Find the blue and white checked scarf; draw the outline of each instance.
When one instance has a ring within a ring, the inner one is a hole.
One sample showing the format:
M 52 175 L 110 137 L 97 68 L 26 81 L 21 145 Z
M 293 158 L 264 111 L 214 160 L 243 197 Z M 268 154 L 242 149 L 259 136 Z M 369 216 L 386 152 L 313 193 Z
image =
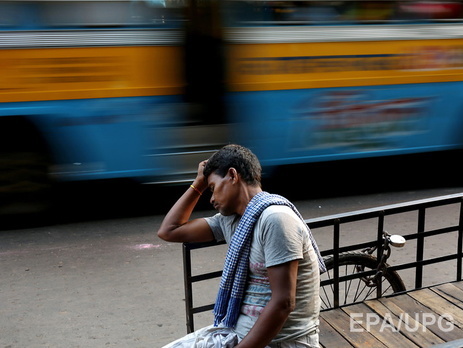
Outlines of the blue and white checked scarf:
M 247 276 L 249 265 L 249 257 L 254 226 L 261 214 L 266 208 L 272 205 L 284 205 L 288 206 L 304 221 L 302 217 L 294 205 L 284 197 L 266 192 L 260 192 L 252 198 L 248 204 L 244 213 L 232 238 L 228 249 L 220 285 L 214 309 L 215 320 L 214 321 L 214 326 L 221 324 L 231 328 L 235 327 L 240 311 L 241 304 L 244 296 L 244 292 L 247 281 Z M 317 245 L 309 229 L 309 236 L 317 256 L 320 270 L 321 273 L 327 271 Z

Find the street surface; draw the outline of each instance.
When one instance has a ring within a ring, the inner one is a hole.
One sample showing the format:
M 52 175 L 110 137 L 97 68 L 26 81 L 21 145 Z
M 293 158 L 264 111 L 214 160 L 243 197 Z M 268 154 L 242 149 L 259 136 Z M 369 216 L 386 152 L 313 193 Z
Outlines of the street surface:
M 168 206 L 188 185 L 179 189 L 162 191 L 161 203 L 149 214 L 121 216 L 76 215 L 69 219 L 57 217 L 34 226 L 21 225 L 0 230 L 1 293 L 0 310 L 0 348 L 71 347 L 160 347 L 186 333 L 185 320 L 181 245 L 162 241 L 155 233 Z M 326 195 L 320 194 L 308 199 L 302 199 L 300 195 L 294 194 L 294 202 L 304 217 L 316 217 L 425 198 L 463 192 L 463 185 L 439 186 L 433 188 L 403 189 L 388 191 L 376 190 L 339 196 L 333 191 Z M 193 261 L 199 271 L 218 270 L 222 266 L 225 249 L 220 247 L 195 256 Z M 218 283 L 208 283 L 197 289 L 197 304 L 204 304 L 214 299 Z M 434 277 L 438 280 L 447 275 L 454 277 L 451 267 L 434 266 L 427 270 L 429 275 L 426 281 L 432 282 Z M 436 237 L 430 244 L 430 252 L 444 253 L 451 244 L 456 242 Z M 390 233 L 411 233 L 403 216 L 388 227 Z M 414 253 L 414 244 L 393 252 L 391 263 Z M 330 247 L 330 236 L 313 232 L 322 250 Z M 438 219 L 445 221 L 455 219 L 453 209 L 438 210 Z M 365 231 L 353 228 L 345 231 L 352 240 L 365 235 Z M 194 215 L 199 216 L 214 214 L 205 203 Z M 211 319 L 210 313 L 199 316 L 197 327 L 208 324 Z M 412 281 L 413 275 L 404 275 L 406 282 Z M 83 207 L 80 200 L 72 208 Z M 88 199 L 87 204 L 91 204 L 94 199 Z

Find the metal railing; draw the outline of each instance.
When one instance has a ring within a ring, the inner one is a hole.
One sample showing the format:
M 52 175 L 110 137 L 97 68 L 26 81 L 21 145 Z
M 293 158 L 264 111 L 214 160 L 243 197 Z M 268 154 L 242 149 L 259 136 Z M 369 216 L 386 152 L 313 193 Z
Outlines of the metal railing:
M 418 212 L 417 219 L 417 231 L 402 236 L 407 240 L 417 240 L 415 261 L 389 266 L 388 269 L 398 271 L 409 269 L 415 269 L 414 288 L 409 290 L 423 288 L 423 272 L 424 266 L 456 259 L 456 268 L 455 281 L 462 281 L 463 243 L 463 193 L 456 194 L 367 209 L 358 211 L 305 220 L 312 231 L 321 228 L 331 227 L 333 232 L 333 245 L 331 249 L 321 251 L 322 256 L 333 255 L 334 260 L 333 279 L 321 281 L 321 286 L 332 284 L 334 295 L 334 303 L 333 308 L 339 307 L 339 283 L 346 277 L 340 277 L 336 267 L 339 263 L 339 254 L 345 252 L 356 251 L 377 245 L 378 261 L 383 251 L 383 236 L 385 217 L 414 211 Z M 194 332 L 194 314 L 213 309 L 213 304 L 195 307 L 193 303 L 193 283 L 222 276 L 222 271 L 213 272 L 192 276 L 191 250 L 221 245 L 225 243 L 209 242 L 211 243 L 183 243 L 183 250 L 186 315 L 187 332 Z M 345 246 L 340 246 L 341 232 L 341 225 L 371 219 L 377 219 L 377 240 Z M 425 227 L 427 210 L 431 208 L 445 206 L 459 204 L 459 215 L 457 224 L 440 228 L 427 230 Z M 443 256 L 424 259 L 424 248 L 425 238 L 445 234 L 457 231 L 457 241 L 455 251 Z M 364 277 L 369 272 L 356 273 L 355 278 Z

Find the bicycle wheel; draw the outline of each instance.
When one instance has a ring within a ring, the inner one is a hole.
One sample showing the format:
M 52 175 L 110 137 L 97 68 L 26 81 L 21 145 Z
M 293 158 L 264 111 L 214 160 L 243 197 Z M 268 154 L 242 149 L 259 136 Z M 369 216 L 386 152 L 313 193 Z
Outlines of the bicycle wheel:
M 377 286 L 374 284 L 369 284 L 365 279 L 359 278 L 344 280 L 339 282 L 339 306 L 360 302 L 377 297 Z M 375 270 L 377 266 L 377 261 L 376 257 L 360 252 L 347 252 L 339 254 L 339 277 L 346 276 L 365 271 Z M 382 276 L 381 297 L 389 295 L 398 292 L 405 291 L 405 286 L 402 280 L 396 271 L 392 271 L 387 269 Z M 321 309 L 328 309 L 334 307 L 334 284 L 329 284 L 320 287 Z M 330 256 L 325 258 L 325 263 L 327 270 L 321 277 L 321 281 L 333 279 L 334 257 Z M 385 267 L 390 267 L 387 263 Z

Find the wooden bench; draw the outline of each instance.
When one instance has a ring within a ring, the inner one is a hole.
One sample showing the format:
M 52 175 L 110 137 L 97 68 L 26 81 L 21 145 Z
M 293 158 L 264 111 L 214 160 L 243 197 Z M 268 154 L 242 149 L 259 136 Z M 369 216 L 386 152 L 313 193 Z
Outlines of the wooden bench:
M 429 347 L 446 343 L 443 347 L 463 347 L 463 286 L 463 282 L 452 282 L 403 294 L 368 301 L 322 312 L 320 316 L 320 347 L 358 347 L 362 348 L 369 347 L 396 347 L 404 348 Z

